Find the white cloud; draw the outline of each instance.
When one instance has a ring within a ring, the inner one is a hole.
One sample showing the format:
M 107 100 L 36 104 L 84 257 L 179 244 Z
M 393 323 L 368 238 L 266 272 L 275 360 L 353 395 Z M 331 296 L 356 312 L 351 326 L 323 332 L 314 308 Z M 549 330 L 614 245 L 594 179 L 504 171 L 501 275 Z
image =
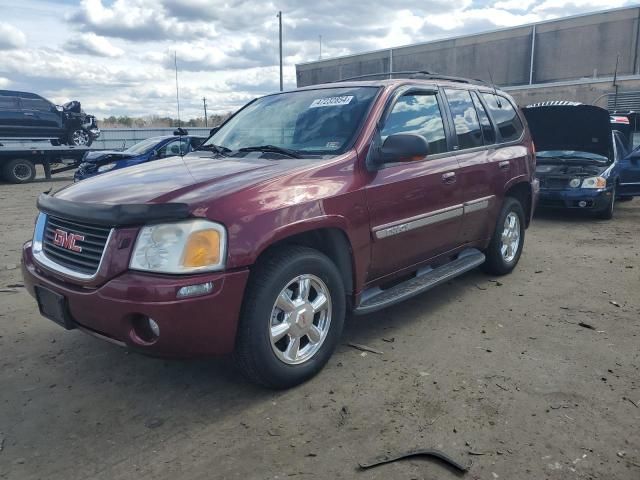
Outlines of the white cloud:
M 5 89 L 9 86 L 11 82 L 9 79 L 2 77 L 0 77 L 0 88 Z
M 499 9 L 510 10 L 527 11 L 535 4 L 537 0 L 502 0 L 504 1 L 499 1 L 494 4 L 493 7 Z
M 124 50 L 115 46 L 107 39 L 92 33 L 79 34 L 66 42 L 64 46 L 68 51 L 97 56 L 115 58 L 120 57 L 124 54 Z
M 542 3 L 533 8 L 533 11 L 545 14 L 566 15 L 570 15 L 580 13 L 586 11 L 609 9 L 626 6 L 635 3 L 633 0 L 607 0 L 604 2 L 601 0 L 544 0 Z
M 20 48 L 26 45 L 26 36 L 22 31 L 15 27 L 9 24 L 4 22 L 0 22 L 0 50 L 6 50 Z

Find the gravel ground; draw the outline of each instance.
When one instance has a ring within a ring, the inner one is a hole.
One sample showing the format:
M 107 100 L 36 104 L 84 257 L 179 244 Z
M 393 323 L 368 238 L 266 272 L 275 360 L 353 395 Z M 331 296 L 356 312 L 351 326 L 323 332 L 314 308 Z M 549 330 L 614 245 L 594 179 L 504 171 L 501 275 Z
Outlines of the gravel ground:
M 496 279 L 475 271 L 403 304 L 378 313 L 348 320 L 343 342 L 323 372 L 307 384 L 285 392 L 264 391 L 243 381 L 228 360 L 168 361 L 133 354 L 75 331 L 67 332 L 39 315 L 34 301 L 20 286 L 19 254 L 22 243 L 31 236 L 38 192 L 66 185 L 68 178 L 22 186 L 0 185 L 1 222 L 0 255 L 0 479 L 211 479 L 215 478 L 438 479 L 640 479 L 640 200 L 619 204 L 614 221 L 600 221 L 570 214 L 541 213 L 528 231 L 523 256 L 515 273 Z M 437 448 L 471 467 L 464 477 L 431 459 L 406 460 L 365 471 L 358 470 L 359 463 L 386 452 L 399 452 L 416 448 Z M 348 346 L 349 342 L 367 345 L 384 353 L 366 353 Z

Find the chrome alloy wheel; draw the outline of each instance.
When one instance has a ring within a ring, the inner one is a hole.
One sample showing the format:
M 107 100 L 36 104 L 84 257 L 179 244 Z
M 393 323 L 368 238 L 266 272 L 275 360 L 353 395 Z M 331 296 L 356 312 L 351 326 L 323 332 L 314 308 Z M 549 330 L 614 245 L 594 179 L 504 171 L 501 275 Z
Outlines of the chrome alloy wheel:
M 80 129 L 75 131 L 72 134 L 72 143 L 76 146 L 82 146 L 86 145 L 89 141 L 89 134 L 84 130 Z
M 505 218 L 503 231 L 501 237 L 501 246 L 500 248 L 502 256 L 505 262 L 509 263 L 513 261 L 517 254 L 520 242 L 520 223 L 518 215 L 512 211 Z
M 330 328 L 332 307 L 329 289 L 321 279 L 311 274 L 305 274 L 296 277 L 289 282 L 280 293 L 273 307 L 270 318 L 270 338 L 273 351 L 279 360 L 286 364 L 293 365 L 301 364 L 309 360 L 318 352 L 326 338 Z

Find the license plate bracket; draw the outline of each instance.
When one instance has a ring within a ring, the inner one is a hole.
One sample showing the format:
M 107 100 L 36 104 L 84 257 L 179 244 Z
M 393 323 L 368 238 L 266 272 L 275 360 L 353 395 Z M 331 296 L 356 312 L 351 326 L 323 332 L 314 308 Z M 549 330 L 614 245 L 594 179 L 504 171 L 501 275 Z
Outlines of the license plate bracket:
M 43 287 L 35 286 L 35 295 L 41 315 L 53 321 L 68 330 L 76 328 L 75 323 L 71 317 L 68 310 L 66 298 L 62 295 Z

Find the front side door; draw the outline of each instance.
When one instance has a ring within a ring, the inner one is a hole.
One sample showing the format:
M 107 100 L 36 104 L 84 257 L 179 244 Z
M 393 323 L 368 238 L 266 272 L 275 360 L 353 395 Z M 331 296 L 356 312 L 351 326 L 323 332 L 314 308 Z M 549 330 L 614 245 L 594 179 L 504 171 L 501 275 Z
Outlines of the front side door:
M 28 97 L 22 96 L 20 100 L 23 116 L 25 117 L 31 135 L 38 137 L 57 137 L 63 134 L 61 113 L 56 110 L 55 106 L 46 100 L 40 97 Z
M 640 196 L 640 150 L 635 150 L 620 161 L 620 170 L 618 190 L 618 195 L 631 196 Z
M 370 180 L 366 188 L 366 193 L 372 232 L 372 258 L 368 279 L 372 281 L 384 276 L 410 267 L 456 247 L 462 213 L 460 190 L 457 183 L 458 162 L 450 147 L 450 138 L 447 125 L 444 120 L 442 100 L 437 91 L 410 90 L 394 99 L 381 123 L 379 133 L 381 143 L 391 134 L 406 133 L 422 135 L 429 143 L 429 154 L 424 158 L 408 162 L 387 163 L 378 170 L 370 173 Z

